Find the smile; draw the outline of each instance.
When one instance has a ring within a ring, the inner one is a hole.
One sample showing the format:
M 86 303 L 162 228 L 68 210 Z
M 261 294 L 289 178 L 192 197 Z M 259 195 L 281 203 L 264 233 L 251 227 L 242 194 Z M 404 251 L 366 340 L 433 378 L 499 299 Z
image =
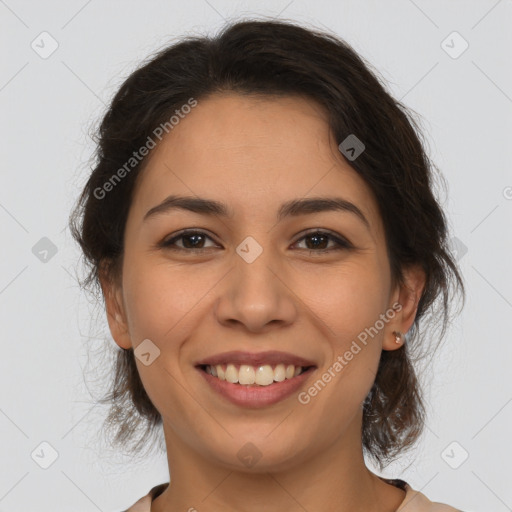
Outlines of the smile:
M 306 367 L 289 364 L 288 365 L 282 364 L 272 365 L 268 364 L 256 366 L 250 365 L 238 365 L 231 363 L 221 365 L 204 365 L 204 371 L 222 381 L 226 381 L 233 384 L 248 385 L 268 386 L 275 382 L 281 382 L 298 376 L 308 369 Z
M 275 404 L 284 400 L 304 388 L 305 383 L 316 369 L 315 366 L 304 367 L 300 366 L 277 364 L 274 368 L 270 365 L 262 365 L 255 367 L 248 365 L 240 365 L 228 364 L 211 366 L 210 365 L 198 366 L 196 368 L 205 380 L 209 388 L 218 396 L 237 406 L 247 408 L 261 408 Z M 265 383 L 258 385 L 257 380 Z M 274 380 L 276 377 L 283 380 Z

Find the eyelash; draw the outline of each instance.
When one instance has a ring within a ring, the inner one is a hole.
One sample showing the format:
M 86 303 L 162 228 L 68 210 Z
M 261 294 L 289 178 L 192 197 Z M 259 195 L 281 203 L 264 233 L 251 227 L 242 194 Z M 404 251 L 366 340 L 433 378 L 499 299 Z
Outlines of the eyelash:
M 309 232 L 304 235 L 295 242 L 295 244 L 310 236 L 319 235 L 326 237 L 337 244 L 337 247 L 328 249 L 302 249 L 312 254 L 325 254 L 334 251 L 351 249 L 353 246 L 348 241 L 341 237 L 333 235 L 331 232 L 318 229 Z M 212 247 L 193 249 L 177 247 L 175 244 L 176 241 L 187 236 L 201 235 L 213 240 L 207 233 L 197 230 L 186 230 L 179 233 L 170 239 L 163 241 L 159 246 L 172 251 L 181 251 L 199 253 L 208 252 Z

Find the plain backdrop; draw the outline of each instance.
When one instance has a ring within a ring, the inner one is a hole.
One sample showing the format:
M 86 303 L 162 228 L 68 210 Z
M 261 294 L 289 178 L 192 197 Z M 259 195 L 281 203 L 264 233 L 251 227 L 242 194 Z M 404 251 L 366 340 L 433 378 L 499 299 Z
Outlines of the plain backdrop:
M 67 229 L 67 218 L 87 175 L 94 145 L 88 135 L 121 82 L 147 55 L 186 34 L 214 34 L 228 20 L 262 16 L 299 21 L 311 27 L 329 30 L 345 39 L 387 79 L 390 91 L 421 116 L 430 154 L 448 182 L 448 191 L 439 195 L 449 219 L 454 251 L 461 266 L 468 293 L 466 308 L 451 325 L 428 380 L 429 426 L 413 452 L 387 468 L 383 476 L 403 478 L 434 501 L 446 502 L 465 511 L 503 512 L 512 510 L 511 431 L 512 407 L 511 364 L 512 279 L 509 265 L 512 252 L 512 175 L 511 171 L 512 85 L 512 0 L 449 1 L 401 0 L 386 1 L 271 0 L 250 1 L 204 0 L 178 1 L 92 0 L 44 1 L 0 0 L 0 83 L 1 139 L 0 223 L 2 235 L 0 277 L 0 320 L 2 355 L 0 359 L 0 511 L 118 511 L 130 505 L 157 483 L 168 481 L 166 454 L 157 453 L 143 463 L 133 464 L 92 442 L 106 410 L 94 404 L 84 372 L 91 350 L 109 342 L 105 315 L 93 316 L 97 311 L 75 282 L 80 254 Z M 105 367 L 107 361 L 91 358 L 92 366 Z

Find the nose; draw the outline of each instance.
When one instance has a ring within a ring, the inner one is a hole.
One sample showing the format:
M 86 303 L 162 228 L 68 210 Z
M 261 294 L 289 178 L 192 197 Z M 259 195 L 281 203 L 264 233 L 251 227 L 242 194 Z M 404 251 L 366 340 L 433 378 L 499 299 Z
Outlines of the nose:
M 286 282 L 285 272 L 280 271 L 278 262 L 271 258 L 270 250 L 266 249 L 255 261 L 249 263 L 237 254 L 234 255 L 234 267 L 227 275 L 216 303 L 215 313 L 218 321 L 224 326 L 235 327 L 252 332 L 263 332 L 278 326 L 284 326 L 292 324 L 297 317 L 298 312 L 297 299 L 292 290 Z

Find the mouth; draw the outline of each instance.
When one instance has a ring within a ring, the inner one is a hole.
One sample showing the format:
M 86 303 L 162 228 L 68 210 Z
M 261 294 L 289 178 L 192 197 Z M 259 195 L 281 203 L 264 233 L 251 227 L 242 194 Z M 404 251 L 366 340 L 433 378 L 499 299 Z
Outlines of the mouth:
M 312 366 L 296 366 L 292 364 L 286 364 L 280 363 L 276 365 L 267 364 L 255 366 L 255 365 L 227 363 L 228 364 L 206 365 L 199 365 L 198 368 L 209 375 L 221 381 L 225 381 L 232 384 L 236 384 L 244 386 L 267 386 L 297 377 L 316 367 Z
M 301 388 L 316 370 L 317 366 L 308 360 L 281 352 L 268 352 L 257 354 L 252 354 L 240 352 L 230 352 L 209 358 L 196 364 L 195 367 L 212 390 L 226 400 L 240 407 L 259 408 L 271 405 L 281 401 L 289 397 Z

